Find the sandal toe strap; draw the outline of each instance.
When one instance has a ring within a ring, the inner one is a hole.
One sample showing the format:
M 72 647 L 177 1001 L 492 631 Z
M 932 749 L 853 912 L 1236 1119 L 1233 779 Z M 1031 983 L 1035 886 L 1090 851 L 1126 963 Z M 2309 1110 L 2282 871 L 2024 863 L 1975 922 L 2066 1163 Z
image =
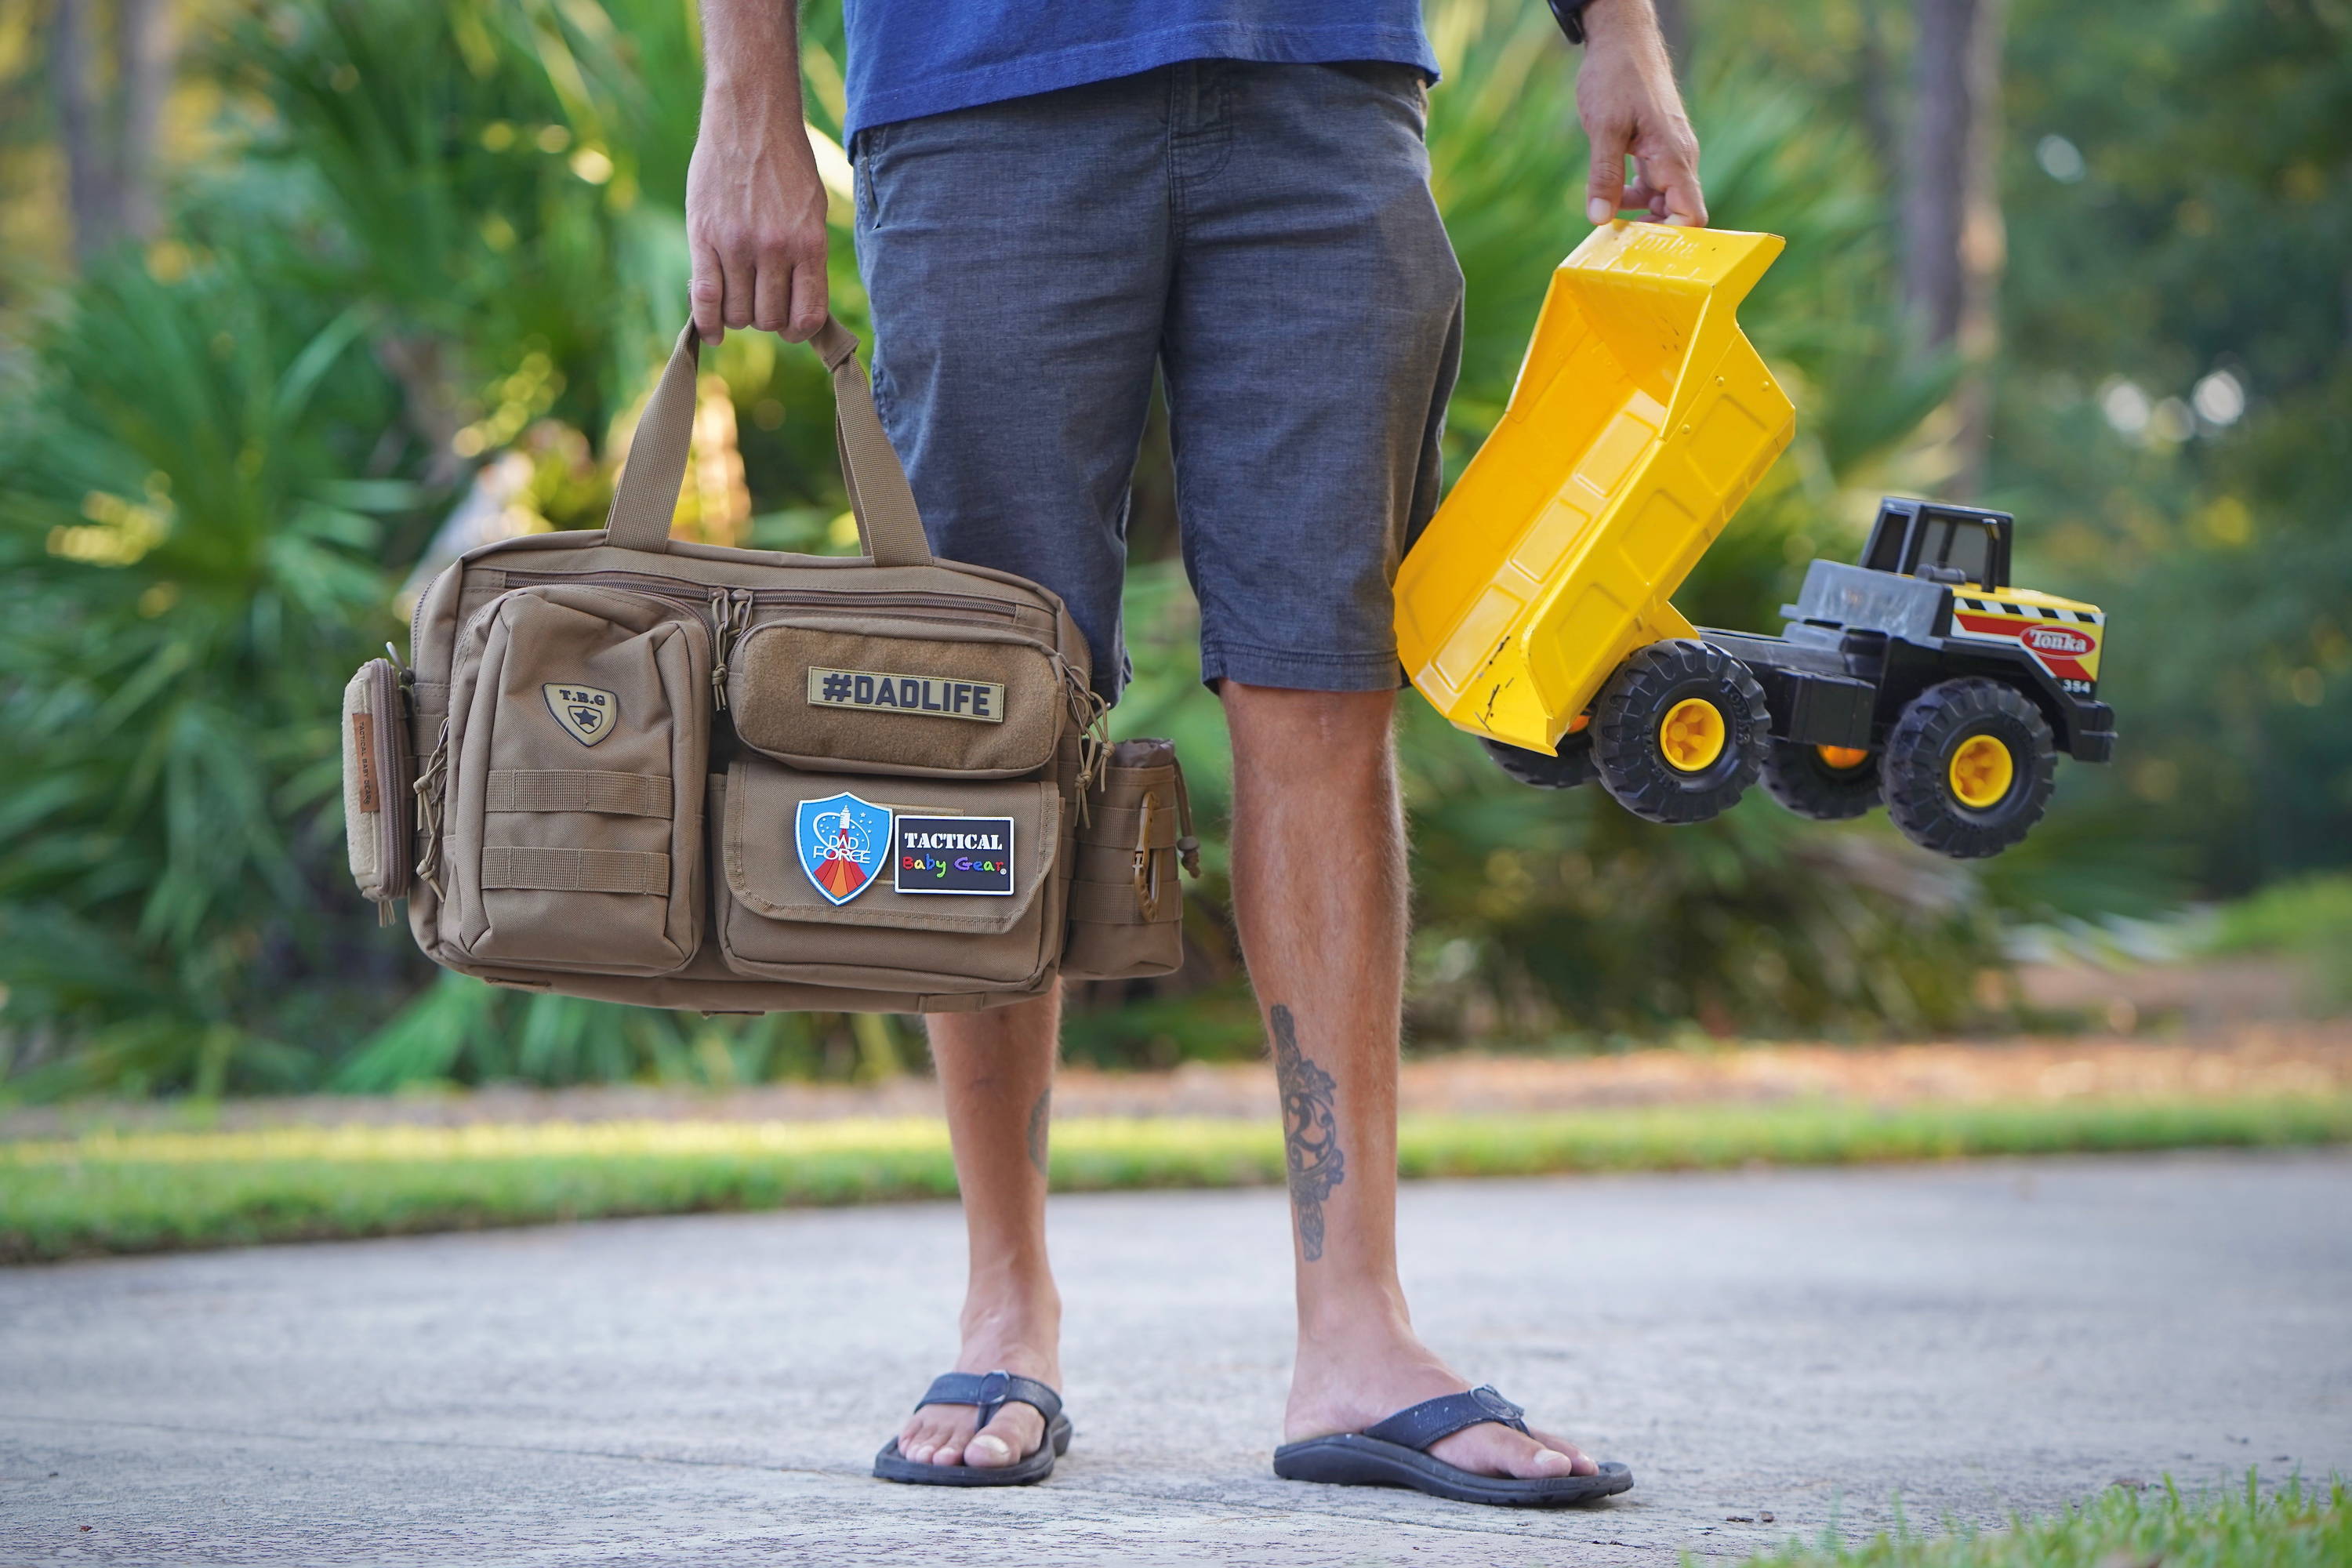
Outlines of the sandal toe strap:
M 1006 1402 L 1029 1403 L 1050 1423 L 1063 1409 L 1059 1393 L 1040 1381 L 1000 1370 L 983 1373 L 951 1372 L 935 1379 L 915 1408 L 941 1404 L 971 1405 L 978 1407 L 978 1426 L 984 1428 Z
M 1362 1436 L 1422 1451 L 1445 1437 L 1477 1424 L 1496 1422 L 1525 1434 L 1524 1410 L 1488 1384 L 1467 1391 L 1438 1397 L 1402 1409 L 1365 1430 Z

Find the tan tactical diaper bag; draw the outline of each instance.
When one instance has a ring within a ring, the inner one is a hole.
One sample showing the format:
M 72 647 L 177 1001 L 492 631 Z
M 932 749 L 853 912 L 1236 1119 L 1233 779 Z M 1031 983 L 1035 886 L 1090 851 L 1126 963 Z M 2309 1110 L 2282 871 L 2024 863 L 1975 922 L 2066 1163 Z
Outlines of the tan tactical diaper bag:
M 842 458 L 866 555 L 815 557 L 671 541 L 667 531 L 688 452 L 699 344 L 689 325 L 647 404 L 604 531 L 530 534 L 477 548 L 441 572 L 416 606 L 408 670 L 385 658 L 363 666 L 345 694 L 345 805 L 351 868 L 362 890 L 385 910 L 404 896 L 415 941 L 436 963 L 506 986 L 706 1012 L 970 1010 L 1037 995 L 1057 980 L 1164 974 L 1181 962 L 1178 860 L 1197 870 L 1181 773 L 1167 741 L 1104 742 L 1083 638 L 1056 595 L 1020 577 L 932 557 L 903 469 L 879 426 L 852 336 L 830 321 L 812 343 L 833 372 Z

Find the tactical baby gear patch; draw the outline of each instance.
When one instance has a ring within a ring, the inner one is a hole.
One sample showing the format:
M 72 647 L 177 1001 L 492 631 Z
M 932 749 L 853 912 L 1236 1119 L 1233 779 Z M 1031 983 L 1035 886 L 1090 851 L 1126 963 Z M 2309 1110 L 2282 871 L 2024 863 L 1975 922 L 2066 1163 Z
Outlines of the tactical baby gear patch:
M 839 669 L 811 666 L 807 672 L 807 700 L 811 705 L 933 715 L 996 723 L 1003 722 L 1006 687 L 1001 682 L 959 680 L 870 671 Z
M 551 712 L 565 731 L 584 746 L 593 747 L 611 732 L 619 719 L 618 696 L 608 690 L 565 683 L 549 683 L 542 686 L 542 692 Z
M 894 859 L 897 891 L 905 895 L 941 894 L 1009 896 L 1014 892 L 1013 854 L 1013 819 L 1008 816 L 898 816 Z
M 887 807 L 866 802 L 852 794 L 843 793 L 821 799 L 801 801 L 796 813 L 796 849 L 802 867 L 820 893 L 835 906 L 846 903 L 871 885 L 891 840 L 892 812 Z

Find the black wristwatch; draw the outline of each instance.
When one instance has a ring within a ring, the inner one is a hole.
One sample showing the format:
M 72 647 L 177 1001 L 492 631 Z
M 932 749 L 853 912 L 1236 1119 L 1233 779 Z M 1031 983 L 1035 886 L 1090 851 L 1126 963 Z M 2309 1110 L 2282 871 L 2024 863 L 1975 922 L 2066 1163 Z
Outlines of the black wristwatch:
M 1593 0 L 1549 0 L 1549 5 L 1562 31 L 1571 44 L 1582 45 L 1587 42 L 1581 14 Z

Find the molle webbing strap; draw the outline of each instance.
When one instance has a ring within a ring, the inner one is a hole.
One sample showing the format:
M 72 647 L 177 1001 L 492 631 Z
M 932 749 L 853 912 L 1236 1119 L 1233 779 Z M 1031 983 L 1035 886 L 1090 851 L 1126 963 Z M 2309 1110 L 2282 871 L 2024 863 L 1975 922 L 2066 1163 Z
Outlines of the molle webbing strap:
M 495 770 L 488 777 L 486 809 L 491 812 L 583 812 L 663 818 L 672 816 L 672 782 L 667 776 L 582 770 Z
M 1139 925 L 1155 923 L 1156 908 L 1147 908 L 1133 881 L 1124 880 L 1115 883 L 1073 879 L 1068 893 L 1068 917 L 1074 921 L 1109 925 Z
M 667 894 L 671 890 L 670 857 L 665 853 L 513 846 L 488 846 L 482 850 L 481 889 L 601 892 L 632 894 Z
M 1157 805 L 1156 797 L 1144 797 L 1154 804 L 1143 806 L 1097 805 L 1084 836 L 1087 842 L 1145 849 L 1171 849 L 1178 847 L 1177 815 L 1165 805 Z
M 865 371 L 856 359 L 856 338 L 829 317 L 810 342 L 830 369 L 836 405 L 836 445 L 865 552 L 877 565 L 929 564 L 932 560 L 902 465 L 880 426 Z M 700 337 L 689 321 L 641 415 L 606 523 L 611 543 L 641 551 L 664 552 L 688 458 L 696 406 Z

